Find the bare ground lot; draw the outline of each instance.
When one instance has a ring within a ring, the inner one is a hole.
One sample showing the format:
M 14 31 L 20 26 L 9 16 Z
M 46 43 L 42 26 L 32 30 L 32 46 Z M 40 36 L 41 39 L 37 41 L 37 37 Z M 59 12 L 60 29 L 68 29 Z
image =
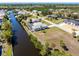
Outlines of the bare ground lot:
M 77 26 L 69 24 L 61 23 L 60 26 L 68 31 L 68 32 L 73 33 L 75 31 L 79 31 L 79 26 Z
M 49 43 L 50 45 L 50 47 L 54 48 L 53 47 L 64 51 L 71 54 L 72 55 L 74 55 L 79 56 L 79 43 L 76 38 L 72 38 L 74 37 L 70 34 L 69 34 L 58 28 L 54 27 L 55 28 L 47 29 L 46 28 L 45 33 L 42 31 L 34 32 L 34 33 L 40 40 L 40 41 L 44 43 L 46 39 Z M 60 45 L 60 40 L 63 40 L 69 50 L 67 51 L 64 50 Z

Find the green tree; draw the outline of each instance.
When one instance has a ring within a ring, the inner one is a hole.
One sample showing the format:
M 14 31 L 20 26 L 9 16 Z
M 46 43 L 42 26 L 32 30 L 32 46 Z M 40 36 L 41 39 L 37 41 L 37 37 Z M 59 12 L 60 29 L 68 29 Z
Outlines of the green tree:
M 3 21 L 1 27 L 2 31 L 3 30 L 11 29 L 11 24 L 9 20 L 5 21 Z
M 42 56 L 49 55 L 50 50 L 48 50 L 49 46 L 49 43 L 46 41 L 45 45 L 43 46 L 40 52 L 40 53 Z
M 65 44 L 63 40 L 60 40 L 60 45 L 61 47 L 65 46 Z
M 2 34 L 5 39 L 10 39 L 8 38 L 12 37 L 12 31 L 10 30 L 5 30 L 1 32 L 3 33 Z
M 65 51 L 60 51 L 59 49 L 55 49 L 51 51 L 51 56 L 71 56 L 71 54 L 67 53 L 63 52 Z

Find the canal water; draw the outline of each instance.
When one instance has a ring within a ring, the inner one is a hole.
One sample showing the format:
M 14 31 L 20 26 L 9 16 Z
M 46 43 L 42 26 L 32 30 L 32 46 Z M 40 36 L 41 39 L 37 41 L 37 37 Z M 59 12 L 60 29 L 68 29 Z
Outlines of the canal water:
M 0 46 L 0 57 L 2 54 L 2 46 Z
M 12 27 L 14 34 L 13 38 L 12 39 L 13 44 L 14 42 L 13 47 L 13 55 L 16 56 L 39 56 L 39 52 L 38 49 L 36 49 L 28 37 L 28 35 L 18 22 L 15 17 L 12 11 L 9 11 L 9 16 L 10 20 L 12 23 Z

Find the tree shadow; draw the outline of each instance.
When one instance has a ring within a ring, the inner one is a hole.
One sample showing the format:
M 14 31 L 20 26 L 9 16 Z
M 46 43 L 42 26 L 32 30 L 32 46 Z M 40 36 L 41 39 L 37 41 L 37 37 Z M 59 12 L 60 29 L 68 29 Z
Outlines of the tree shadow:
M 62 46 L 62 48 L 66 51 L 70 50 L 68 49 L 67 46 Z
M 15 35 L 12 37 L 12 41 L 11 41 L 13 48 L 16 44 L 17 46 L 17 37 Z

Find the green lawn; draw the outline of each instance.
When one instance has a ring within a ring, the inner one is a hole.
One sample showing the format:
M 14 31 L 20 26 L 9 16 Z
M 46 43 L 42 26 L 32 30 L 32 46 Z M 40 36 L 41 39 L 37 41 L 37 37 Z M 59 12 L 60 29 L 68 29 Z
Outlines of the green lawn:
M 42 20 L 41 22 L 47 25 L 51 25 L 49 23 Z
M 12 49 L 13 48 L 9 47 L 6 53 L 7 53 L 7 56 L 12 56 Z
M 59 18 L 58 20 L 54 19 L 48 19 L 48 18 L 46 19 L 54 23 L 58 24 L 64 21 L 64 19 Z

